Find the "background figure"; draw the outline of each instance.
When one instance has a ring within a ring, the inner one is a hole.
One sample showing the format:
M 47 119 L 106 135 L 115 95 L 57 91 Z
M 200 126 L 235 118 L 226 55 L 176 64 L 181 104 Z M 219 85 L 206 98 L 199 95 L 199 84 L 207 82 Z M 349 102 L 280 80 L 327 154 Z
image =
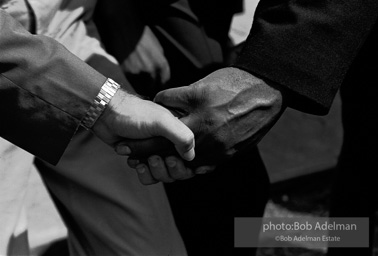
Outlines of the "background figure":
M 240 9 L 241 1 L 200 1 L 173 1 L 169 4 L 163 1 L 132 1 L 139 9 L 140 14 L 131 16 L 122 14 L 126 3 L 118 0 L 113 1 L 112 5 L 107 5 L 105 1 L 99 1 L 95 19 L 101 36 L 104 40 L 106 49 L 116 57 L 119 62 L 123 63 L 133 49 L 125 48 L 130 50 L 121 52 L 122 45 L 126 45 L 133 34 L 137 39 L 142 37 L 143 29 L 139 27 L 139 33 L 130 34 L 128 31 L 136 28 L 129 24 L 137 24 L 137 29 L 141 23 L 151 28 L 162 47 L 170 69 L 170 80 L 164 84 L 158 83 L 146 90 L 140 87 L 146 86 L 146 80 L 143 72 L 127 76 L 137 91 L 152 97 L 157 92 L 162 89 L 190 84 L 212 71 L 224 65 L 224 54 L 229 50 L 229 43 L 228 32 L 232 15 Z M 166 184 L 166 188 L 176 222 L 185 244 L 189 255 L 222 255 L 253 254 L 254 249 L 234 249 L 233 241 L 234 217 L 255 217 L 262 216 L 268 196 L 268 177 L 257 149 L 253 149 L 239 156 L 211 174 L 184 181 Z M 115 18 L 107 20 L 103 17 L 107 15 Z M 130 17 L 141 18 L 133 22 Z M 133 37 L 130 41 L 137 42 Z

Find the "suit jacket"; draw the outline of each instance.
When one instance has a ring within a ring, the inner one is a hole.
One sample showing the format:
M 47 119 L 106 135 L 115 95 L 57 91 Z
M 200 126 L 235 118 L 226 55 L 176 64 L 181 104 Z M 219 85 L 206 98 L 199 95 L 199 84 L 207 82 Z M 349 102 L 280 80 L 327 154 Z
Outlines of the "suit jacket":
M 282 86 L 289 99 L 289 106 L 302 111 L 315 114 L 327 114 L 334 97 L 355 57 L 377 20 L 378 14 L 378 2 L 374 0 L 363 1 L 353 0 L 343 1 L 345 0 L 329 1 L 325 0 L 313 1 L 302 0 L 298 1 L 290 1 L 276 0 L 272 1 L 262 0 L 256 9 L 254 22 L 245 47 L 235 64 L 235 66 L 248 71 L 258 76 L 274 82 Z
M 43 36 L 34 36 L 27 32 L 22 26 L 6 13 L 0 9 L 0 113 L 2 120 L 0 127 L 0 136 L 33 154 L 51 163 L 56 163 L 66 147 L 78 126 L 106 78 L 100 74 L 69 52 L 60 44 L 54 40 Z

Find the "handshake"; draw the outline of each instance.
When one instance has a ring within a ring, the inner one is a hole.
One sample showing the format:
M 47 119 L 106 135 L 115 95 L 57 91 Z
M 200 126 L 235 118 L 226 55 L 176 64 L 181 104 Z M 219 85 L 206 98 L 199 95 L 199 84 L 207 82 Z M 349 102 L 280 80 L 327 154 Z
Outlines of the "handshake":
M 128 164 L 135 169 L 142 184 L 152 184 L 160 181 L 171 182 L 190 178 L 197 174 L 203 174 L 213 170 L 216 166 L 230 158 L 239 151 L 246 149 L 257 144 L 279 118 L 285 108 L 281 92 L 276 86 L 269 85 L 261 79 L 255 77 L 249 73 L 236 68 L 224 68 L 213 73 L 201 80 L 189 86 L 170 89 L 158 93 L 153 102 L 141 99 L 122 90 L 117 92 L 102 115 L 93 127 L 93 132 L 106 143 L 112 146 L 118 154 L 129 156 Z

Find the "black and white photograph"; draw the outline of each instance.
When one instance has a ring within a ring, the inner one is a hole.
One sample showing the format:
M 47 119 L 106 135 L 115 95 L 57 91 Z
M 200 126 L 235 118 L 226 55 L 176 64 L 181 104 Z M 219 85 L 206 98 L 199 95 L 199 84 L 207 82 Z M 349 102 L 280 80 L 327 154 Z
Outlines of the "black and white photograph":
M 378 99 L 378 1 L 373 0 L 14 0 L 0 0 L 0 160 L 0 256 L 378 256 L 378 121 Z

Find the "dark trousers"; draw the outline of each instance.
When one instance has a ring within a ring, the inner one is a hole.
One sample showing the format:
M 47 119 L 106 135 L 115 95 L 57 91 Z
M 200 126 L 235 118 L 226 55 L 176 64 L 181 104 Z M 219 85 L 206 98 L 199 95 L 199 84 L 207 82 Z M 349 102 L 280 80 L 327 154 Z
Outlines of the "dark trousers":
M 341 89 L 342 107 L 342 115 L 344 134 L 342 150 L 339 159 L 338 169 L 335 173 L 335 180 L 332 193 L 330 213 L 331 217 L 370 217 L 370 248 L 346 248 L 342 249 L 334 248 L 329 249 L 328 256 L 341 256 L 356 255 L 363 256 L 372 255 L 374 239 L 375 215 L 376 208 L 378 201 L 378 170 L 377 161 L 378 153 L 377 149 L 378 143 L 378 126 L 375 120 L 378 116 L 377 98 L 378 92 L 378 79 L 377 75 L 378 69 L 377 28 L 375 28 L 360 52 L 349 72 Z
M 194 178 L 190 180 L 166 184 L 166 190 L 176 222 L 178 228 L 182 236 L 189 255 L 255 255 L 255 248 L 234 248 L 234 217 L 262 217 L 269 194 L 269 180 L 262 161 L 256 148 L 236 157 L 231 161 L 223 165 L 212 173 Z M 259 230 L 256 230 L 256 237 L 257 237 Z

